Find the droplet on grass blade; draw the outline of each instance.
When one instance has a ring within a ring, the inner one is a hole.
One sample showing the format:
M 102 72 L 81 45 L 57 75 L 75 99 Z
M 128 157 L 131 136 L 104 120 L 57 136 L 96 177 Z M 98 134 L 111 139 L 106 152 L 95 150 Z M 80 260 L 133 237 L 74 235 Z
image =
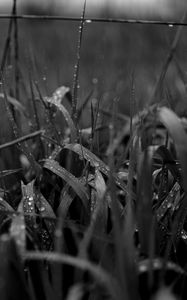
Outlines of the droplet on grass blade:
M 92 23 L 92 20 L 88 19 L 84 21 L 89 24 Z

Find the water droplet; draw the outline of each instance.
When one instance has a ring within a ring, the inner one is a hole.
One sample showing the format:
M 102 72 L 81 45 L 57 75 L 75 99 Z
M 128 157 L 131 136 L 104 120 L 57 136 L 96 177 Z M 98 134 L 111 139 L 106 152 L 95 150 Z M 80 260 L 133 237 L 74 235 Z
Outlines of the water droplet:
M 96 161 L 95 164 L 95 168 L 99 168 L 99 162 Z
M 167 208 L 171 208 L 172 206 L 171 202 L 170 204 L 169 202 L 167 205 Z
M 92 20 L 88 19 L 85 21 L 85 22 L 89 24 L 90 23 L 92 23 Z
M 173 24 L 169 24 L 168 27 L 172 28 L 174 25 Z
M 40 212 L 44 212 L 45 211 L 45 207 L 43 206 L 42 205 L 39 209 Z
M 181 232 L 181 237 L 183 240 L 187 240 L 187 234 L 183 229 Z

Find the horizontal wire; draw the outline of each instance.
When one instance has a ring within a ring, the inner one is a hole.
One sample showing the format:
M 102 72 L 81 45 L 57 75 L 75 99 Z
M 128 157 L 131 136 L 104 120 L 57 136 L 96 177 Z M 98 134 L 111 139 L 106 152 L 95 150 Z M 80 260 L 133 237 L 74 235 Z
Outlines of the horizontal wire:
M 114 18 L 85 18 L 85 23 L 97 22 L 104 23 L 119 23 L 132 24 L 153 25 L 160 25 L 173 26 L 177 26 L 181 25 L 183 26 L 187 26 L 187 22 L 173 21 L 166 21 L 152 20 L 134 19 Z M 26 20 L 24 19 L 31 20 L 48 20 L 67 21 L 71 21 L 80 22 L 82 18 L 78 17 L 67 17 L 59 15 L 52 15 L 54 16 L 48 15 L 32 15 L 24 14 L 18 15 L 4 14 L 0 14 L 0 19 L 15 19 Z

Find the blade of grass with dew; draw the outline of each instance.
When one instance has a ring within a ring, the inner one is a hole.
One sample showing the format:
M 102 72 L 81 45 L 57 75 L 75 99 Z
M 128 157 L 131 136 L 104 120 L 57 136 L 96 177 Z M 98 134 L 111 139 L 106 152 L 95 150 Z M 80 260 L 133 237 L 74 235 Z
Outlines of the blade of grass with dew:
M 19 65 L 19 45 L 18 28 L 18 21 L 16 17 L 17 14 L 17 0 L 13 0 L 13 14 L 15 17 L 13 20 L 14 24 L 14 57 L 15 75 L 15 96 L 18 101 L 20 97 L 19 84 L 20 80 Z
M 23 205 L 24 199 L 23 196 L 17 210 L 18 214 L 14 216 L 13 217 L 10 229 L 10 235 L 14 240 L 16 244 L 21 257 L 25 251 L 26 247 L 26 226 L 24 216 L 24 210 Z
M 26 225 L 30 226 L 31 228 L 33 227 L 34 229 L 36 225 L 35 210 L 35 204 L 34 202 L 35 196 L 33 188 L 34 186 L 35 180 L 32 180 L 32 181 L 25 185 L 22 181 L 21 185 L 23 201 L 23 211 L 25 215 L 25 219 Z
M 45 168 L 52 172 L 61 178 L 73 188 L 73 189 L 79 197 L 83 204 L 86 209 L 87 211 L 88 209 L 89 201 L 89 197 L 86 189 L 84 185 L 80 182 L 78 178 L 77 178 L 72 174 L 62 167 L 61 167 L 57 161 L 49 159 L 46 159 L 44 164 L 44 168 Z
M 43 135 L 44 131 L 42 130 L 35 132 L 29 134 L 16 139 L 9 142 L 5 143 L 1 145 L 0 146 L 0 150 L 10 147 L 17 144 L 20 144 L 26 141 L 27 140 L 28 140 L 40 135 Z
M 42 243 L 45 248 L 48 249 L 52 243 L 54 236 L 55 226 L 54 221 L 56 217 L 50 205 L 44 197 L 44 196 L 36 191 L 35 190 L 34 186 L 35 180 L 32 181 L 26 185 L 22 184 L 23 203 L 24 212 L 25 216 L 25 221 L 27 226 L 31 231 L 31 233 L 34 239 L 34 241 L 37 241 L 42 240 Z M 37 222 L 36 215 L 36 211 L 35 206 L 39 212 L 39 216 L 41 216 L 42 220 L 41 225 L 38 225 Z M 42 227 L 44 223 L 46 228 L 46 229 Z
M 67 183 L 63 189 L 62 189 L 60 197 L 60 202 L 59 206 L 57 210 L 57 215 L 58 217 L 55 232 L 55 251 L 61 253 L 63 250 L 63 231 L 62 231 L 65 218 L 66 218 L 69 208 L 73 201 L 76 195 L 76 193 L 71 189 L 70 188 L 68 184 Z
M 86 148 L 83 146 L 79 144 L 68 144 L 66 145 L 65 145 L 64 149 L 68 149 L 78 154 L 80 158 L 89 161 L 89 162 L 91 166 L 99 169 L 99 171 L 108 177 L 110 176 L 110 168 L 100 159 L 94 154 Z M 126 186 L 114 172 L 112 175 L 114 175 L 113 176 L 117 185 L 126 192 L 127 191 Z
M 56 219 L 56 216 L 50 204 L 49 203 L 41 193 L 36 191 L 36 206 L 38 210 L 40 215 L 44 220 L 44 222 L 47 228 L 48 232 L 49 233 L 52 240 L 53 240 L 54 236 L 55 226 L 54 220 Z
M 174 142 L 177 153 L 180 163 L 181 170 L 182 176 L 182 182 L 183 188 L 187 193 L 187 187 L 185 183 L 187 182 L 187 135 L 182 125 L 180 120 L 176 114 L 172 111 L 169 109 L 165 107 L 160 107 L 157 112 L 158 118 L 161 121 L 168 131 Z
M 23 146 L 18 141 L 18 145 L 21 151 L 25 154 L 37 176 L 40 174 L 41 168 L 39 164 L 36 161 L 34 157 L 30 151 L 27 143 L 25 141 Z M 6 91 L 5 84 L 3 76 L 2 77 L 3 84 L 2 87 L 3 87 L 4 99 L 6 109 L 10 123 L 12 127 L 13 135 L 14 133 L 15 138 L 19 138 L 19 132 L 18 128 L 11 111 L 9 106 Z
M 35 80 L 34 83 L 34 85 L 36 89 L 39 96 L 39 99 L 44 108 L 45 114 L 45 118 L 46 124 L 48 128 L 48 129 L 55 137 L 58 142 L 59 146 L 61 143 L 61 138 L 55 125 L 53 118 L 52 118 L 49 106 L 43 97 L 38 84 Z
M 77 141 L 77 134 L 75 126 L 73 121 L 69 113 L 65 107 L 64 107 L 60 101 L 62 99 L 63 99 L 66 94 L 69 90 L 69 88 L 63 87 L 61 87 L 61 90 L 57 89 L 53 95 L 51 96 L 53 97 L 46 97 L 45 99 L 47 102 L 52 104 L 56 106 L 62 113 L 64 117 L 66 122 L 67 122 L 69 129 L 70 127 L 71 137 L 71 142 L 74 143 Z M 60 92 L 60 96 L 59 94 Z
M 156 211 L 156 216 L 159 223 L 163 217 L 164 219 L 164 217 L 168 210 L 172 211 L 173 214 L 177 208 L 178 204 L 179 206 L 178 200 L 176 203 L 176 198 L 179 193 L 180 195 L 180 185 L 176 182 L 173 186 L 171 190 L 168 194 L 166 198 L 164 199 L 162 203 Z
M 104 286 L 111 296 L 113 300 L 117 300 L 122 299 L 122 294 L 121 296 L 120 291 L 118 283 L 114 277 L 106 272 L 105 271 L 104 269 L 97 265 L 87 260 L 75 257 L 68 255 L 55 253 L 47 252 L 30 251 L 26 251 L 24 255 L 24 259 L 27 261 L 41 261 L 45 260 L 47 261 L 70 265 L 75 267 L 84 271 L 88 271 L 91 274 L 98 284 Z
M 84 236 L 79 246 L 79 256 L 83 258 L 87 258 L 88 250 L 91 240 L 95 231 L 97 234 L 97 232 L 104 233 L 106 229 L 107 225 L 107 217 L 108 209 L 107 205 L 106 200 L 104 197 L 107 189 L 104 179 L 101 173 L 96 168 L 95 173 L 95 180 L 94 184 L 95 188 L 94 195 L 95 196 L 94 203 L 91 203 L 91 216 L 90 223 L 84 234 Z
M 79 27 L 78 38 L 76 54 L 77 57 L 74 70 L 73 86 L 72 101 L 72 118 L 74 122 L 75 126 L 77 126 L 77 111 L 78 93 L 78 88 L 79 82 L 78 84 L 79 76 L 80 60 L 81 56 L 81 52 L 82 40 L 84 25 L 86 9 L 86 0 L 84 0 L 84 4 L 82 14 L 80 23 Z
M 162 163 L 166 166 L 171 173 L 175 180 L 181 182 L 181 175 L 179 165 L 177 161 L 175 160 L 174 159 L 172 153 L 163 145 L 161 145 L 157 150 L 155 154 L 156 155 L 158 154 L 161 158 L 162 159 Z M 153 165 L 154 167 L 154 163 L 153 161 Z

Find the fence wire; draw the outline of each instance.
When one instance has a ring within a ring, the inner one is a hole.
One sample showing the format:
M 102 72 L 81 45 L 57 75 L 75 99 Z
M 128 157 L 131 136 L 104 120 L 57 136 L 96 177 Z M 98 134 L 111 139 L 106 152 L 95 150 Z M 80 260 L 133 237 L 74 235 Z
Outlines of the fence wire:
M 187 22 L 175 21 L 165 21 L 153 20 L 135 19 L 115 18 L 85 18 L 84 21 L 86 23 L 93 23 L 91 22 L 98 23 L 116 23 L 133 24 L 152 25 L 156 25 L 175 26 L 187 26 Z M 82 18 L 78 17 L 67 17 L 60 15 L 37 15 L 19 14 L 15 15 L 11 14 L 0 14 L 0 19 L 9 19 L 30 20 L 39 20 L 44 21 L 48 20 L 65 21 L 69 21 L 80 22 Z

